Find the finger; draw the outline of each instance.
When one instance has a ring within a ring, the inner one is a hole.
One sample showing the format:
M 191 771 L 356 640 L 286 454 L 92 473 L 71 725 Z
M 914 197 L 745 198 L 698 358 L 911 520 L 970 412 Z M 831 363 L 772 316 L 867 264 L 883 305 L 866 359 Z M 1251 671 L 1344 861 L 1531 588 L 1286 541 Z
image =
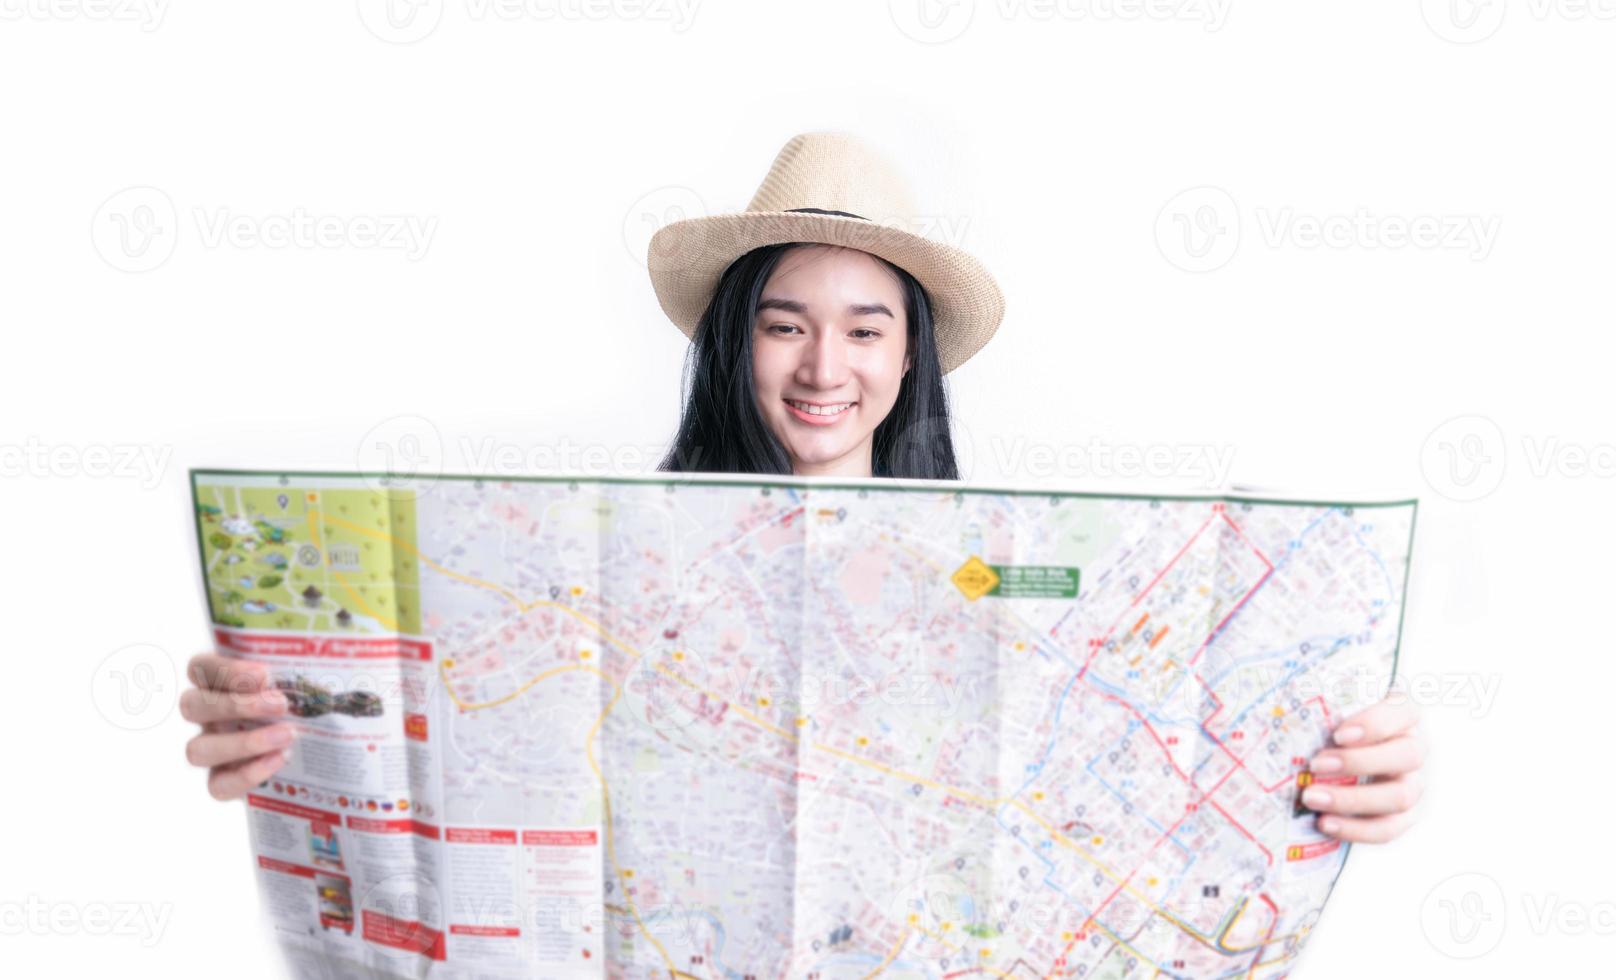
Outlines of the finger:
M 187 676 L 196 686 L 213 690 L 246 694 L 256 692 L 270 686 L 269 671 L 264 665 L 251 661 L 228 657 L 205 651 L 194 656 L 188 664 Z
M 1368 843 L 1385 843 L 1401 835 L 1413 821 L 1411 812 L 1406 811 L 1390 815 L 1369 817 L 1321 816 L 1318 821 L 1319 828 L 1323 833 L 1345 841 Z
M 228 720 L 277 718 L 287 713 L 289 704 L 284 694 L 276 688 L 271 687 L 248 693 L 222 691 L 204 687 L 193 687 L 182 691 L 179 701 L 180 713 L 186 720 L 204 725 Z
M 277 750 L 260 756 L 225 766 L 215 767 L 209 771 L 208 786 L 210 795 L 221 801 L 239 798 L 262 783 L 285 765 L 289 758 L 286 750 Z
M 186 745 L 186 759 L 190 764 L 201 767 L 214 767 L 236 762 L 286 747 L 294 740 L 295 732 L 292 725 L 284 723 L 261 727 L 238 733 L 202 733 L 193 737 Z
M 1394 778 L 1355 786 L 1311 784 L 1302 794 L 1302 802 L 1315 811 L 1346 815 L 1369 816 L 1397 813 L 1412 809 L 1422 796 L 1422 783 L 1417 774 L 1411 773 Z
M 1333 731 L 1333 741 L 1338 745 L 1366 744 L 1384 741 L 1394 736 L 1406 733 L 1417 725 L 1420 718 L 1420 709 L 1418 704 L 1395 692 L 1386 698 L 1344 719 Z
M 1386 776 L 1399 775 L 1420 768 L 1424 763 L 1425 743 L 1422 737 L 1415 735 L 1402 735 L 1380 743 L 1355 748 L 1323 750 L 1310 760 L 1309 767 L 1314 773 L 1351 775 Z

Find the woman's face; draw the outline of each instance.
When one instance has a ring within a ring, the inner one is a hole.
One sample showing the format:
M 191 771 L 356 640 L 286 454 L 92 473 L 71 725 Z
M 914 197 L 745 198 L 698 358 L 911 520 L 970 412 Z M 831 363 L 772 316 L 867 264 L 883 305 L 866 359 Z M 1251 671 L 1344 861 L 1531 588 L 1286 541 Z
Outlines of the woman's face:
M 898 280 L 878 258 L 856 249 L 807 244 L 787 251 L 764 286 L 753 326 L 753 370 L 759 411 L 790 457 L 795 475 L 872 476 L 873 432 L 893 407 L 909 364 L 906 313 Z

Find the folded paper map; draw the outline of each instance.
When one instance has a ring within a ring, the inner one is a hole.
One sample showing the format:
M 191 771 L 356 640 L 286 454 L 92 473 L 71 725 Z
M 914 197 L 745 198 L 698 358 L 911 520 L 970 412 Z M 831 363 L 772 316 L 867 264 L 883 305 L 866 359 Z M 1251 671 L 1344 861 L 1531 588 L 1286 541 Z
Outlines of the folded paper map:
M 1280 977 L 1293 970 L 1348 854 L 1299 803 L 1309 761 L 1341 718 L 1384 697 L 1394 676 L 1416 509 L 1414 500 L 1304 501 L 1255 496 L 1112 495 L 909 480 L 671 474 L 642 478 L 387 478 L 379 475 L 192 470 L 199 554 L 217 649 L 268 665 L 300 731 L 288 764 L 247 798 L 262 907 L 296 977 L 641 978 Z

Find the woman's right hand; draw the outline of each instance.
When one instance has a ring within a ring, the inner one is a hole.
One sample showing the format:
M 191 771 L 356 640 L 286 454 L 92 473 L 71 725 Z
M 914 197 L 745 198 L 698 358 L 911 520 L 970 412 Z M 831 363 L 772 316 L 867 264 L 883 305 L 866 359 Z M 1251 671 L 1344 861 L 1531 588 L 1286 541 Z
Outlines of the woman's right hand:
M 192 657 L 187 674 L 194 686 L 183 691 L 179 701 L 180 714 L 187 720 L 199 724 L 203 730 L 186 744 L 186 759 L 190 764 L 208 769 L 208 791 L 218 801 L 241 798 L 285 765 L 296 730 L 287 718 L 289 702 L 270 681 L 267 669 L 261 664 L 207 652 Z M 238 732 L 241 722 L 270 722 Z

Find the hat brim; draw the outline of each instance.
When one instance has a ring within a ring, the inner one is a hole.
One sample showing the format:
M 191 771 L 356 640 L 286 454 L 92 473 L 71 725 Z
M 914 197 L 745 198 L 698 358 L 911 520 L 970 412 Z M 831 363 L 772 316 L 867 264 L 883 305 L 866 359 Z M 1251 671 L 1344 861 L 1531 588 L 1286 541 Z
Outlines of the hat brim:
M 931 302 L 941 372 L 948 373 L 979 351 L 992 338 L 1004 316 L 1005 298 L 994 278 L 980 262 L 963 250 L 882 222 L 842 216 L 786 211 L 763 211 L 715 215 L 681 220 L 662 227 L 650 239 L 646 263 L 659 302 L 667 316 L 691 339 L 725 269 L 738 257 L 755 248 L 771 244 L 806 242 L 846 246 L 877 255 L 913 275 L 925 288 Z

